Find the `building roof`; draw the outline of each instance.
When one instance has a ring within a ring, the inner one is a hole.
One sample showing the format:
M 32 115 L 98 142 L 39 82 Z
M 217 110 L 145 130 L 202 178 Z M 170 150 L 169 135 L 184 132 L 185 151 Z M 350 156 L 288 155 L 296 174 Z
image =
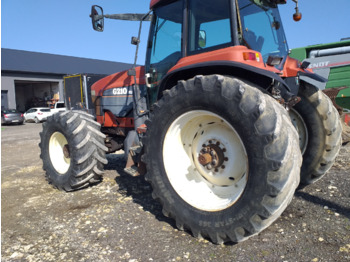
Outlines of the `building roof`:
M 52 54 L 19 50 L 3 48 L 1 48 L 1 71 L 10 71 L 22 73 L 58 74 L 59 75 L 75 74 L 80 73 L 103 74 L 107 75 L 132 68 L 132 64 L 122 63 L 100 60 Z

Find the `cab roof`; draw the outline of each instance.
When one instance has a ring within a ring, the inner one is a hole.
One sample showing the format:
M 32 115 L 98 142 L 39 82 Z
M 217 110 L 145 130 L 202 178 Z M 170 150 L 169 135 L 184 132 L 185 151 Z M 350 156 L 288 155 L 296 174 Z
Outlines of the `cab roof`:
M 150 5 L 150 9 L 151 9 L 159 2 L 163 0 L 161 0 L 151 0 Z
M 150 5 L 150 9 L 151 9 L 157 4 L 162 1 L 165 1 L 163 0 L 151 0 Z
M 161 3 L 165 3 L 175 1 L 173 0 L 151 0 L 150 5 L 150 9 L 152 9 L 157 5 Z
M 175 1 L 176 0 L 151 0 L 150 5 L 150 9 L 154 9 L 152 8 L 154 7 L 160 3 L 163 3 Z M 275 5 L 278 4 L 286 4 L 286 1 L 288 0 L 267 0 L 267 3 Z M 252 0 L 252 2 L 256 2 L 258 1 L 260 4 L 261 0 L 259 0 L 255 1 L 257 0 Z

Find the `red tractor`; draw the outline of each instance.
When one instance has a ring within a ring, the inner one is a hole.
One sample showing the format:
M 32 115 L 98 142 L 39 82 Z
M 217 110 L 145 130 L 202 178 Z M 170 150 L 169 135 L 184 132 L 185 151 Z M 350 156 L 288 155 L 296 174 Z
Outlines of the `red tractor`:
M 125 172 L 134 175 L 144 174 L 153 189 L 153 195 L 162 205 L 164 215 L 175 219 L 178 228 L 190 230 L 195 237 L 210 239 L 213 243 L 240 242 L 260 232 L 278 218 L 290 202 L 297 187 L 302 187 L 319 179 L 332 167 L 341 145 L 341 127 L 338 114 L 331 101 L 318 89 L 318 85 L 326 80 L 307 69 L 308 63 L 301 64 L 288 56 L 288 48 L 278 9 L 278 4 L 285 4 L 286 0 L 212 0 L 152 0 L 148 14 L 126 14 L 104 15 L 101 7 L 93 6 L 91 16 L 94 29 L 102 32 L 105 18 L 132 20 L 151 21 L 145 66 L 137 67 L 105 77 L 94 84 L 91 89 L 91 108 L 86 108 L 91 114 L 81 111 L 69 111 L 53 115 L 44 125 L 41 134 L 41 156 L 47 180 L 58 189 L 69 191 L 80 189 L 100 181 L 107 154 L 124 149 L 126 163 Z M 140 37 L 133 37 L 132 42 L 138 46 Z

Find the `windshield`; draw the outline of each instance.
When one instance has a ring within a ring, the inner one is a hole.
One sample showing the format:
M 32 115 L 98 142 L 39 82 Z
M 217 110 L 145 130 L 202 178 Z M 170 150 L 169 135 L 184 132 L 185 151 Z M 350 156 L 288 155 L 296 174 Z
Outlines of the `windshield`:
M 275 68 L 281 69 L 288 54 L 288 48 L 282 25 L 282 22 L 279 14 L 278 7 L 274 8 L 261 5 L 260 7 L 249 0 L 238 0 L 240 21 L 239 28 L 240 26 L 240 35 L 242 44 L 253 50 L 261 52 L 265 63 L 266 63 L 269 56 L 278 56 L 284 58 L 283 62 Z

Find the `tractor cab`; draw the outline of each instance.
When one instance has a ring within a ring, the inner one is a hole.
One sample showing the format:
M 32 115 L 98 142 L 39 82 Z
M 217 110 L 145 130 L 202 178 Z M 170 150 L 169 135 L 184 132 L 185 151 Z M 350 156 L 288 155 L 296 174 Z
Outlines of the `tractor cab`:
M 261 69 L 271 76 L 270 71 L 281 75 L 288 55 L 288 47 L 278 9 L 278 4 L 284 4 L 286 1 L 260 0 L 217 0 L 214 5 L 212 0 L 179 0 L 177 1 L 151 1 L 151 7 L 153 14 L 150 30 L 145 69 L 148 84 L 150 88 L 150 98 L 151 104 L 156 101 L 161 91 L 170 87 L 159 86 L 166 84 L 171 86 L 175 84 L 168 75 L 179 70 L 189 78 L 196 74 L 198 70 L 202 71 L 204 67 L 212 72 L 223 73 L 237 69 L 235 74 L 240 77 L 248 71 L 253 72 L 259 71 L 259 75 L 263 74 Z M 182 69 L 190 66 L 186 72 Z
M 283 68 L 283 63 L 288 53 L 288 49 L 277 4 L 272 4 L 271 1 L 262 1 L 240 0 L 236 1 L 226 0 L 221 0 L 215 1 L 215 6 L 211 0 L 203 0 L 181 1 L 182 0 L 169 3 L 165 1 L 162 6 L 160 1 L 153 8 L 153 19 L 150 34 L 146 65 L 149 65 L 151 71 L 155 67 L 161 71 L 168 70 L 177 63 L 180 58 L 221 49 L 232 46 L 242 45 L 250 49 L 261 53 L 264 62 L 272 61 L 271 56 L 281 58 L 277 61 L 275 59 L 273 65 L 280 69 Z

